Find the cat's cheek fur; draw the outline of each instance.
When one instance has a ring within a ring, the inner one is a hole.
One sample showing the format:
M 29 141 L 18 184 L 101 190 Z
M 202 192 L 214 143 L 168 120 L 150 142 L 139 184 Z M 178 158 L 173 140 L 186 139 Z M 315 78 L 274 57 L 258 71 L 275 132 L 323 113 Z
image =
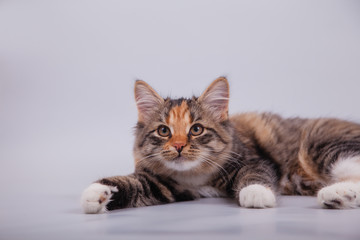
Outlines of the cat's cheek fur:
M 118 188 L 109 186 L 98 183 L 93 183 L 87 188 L 83 191 L 81 199 L 81 205 L 84 213 L 91 214 L 101 213 L 105 213 L 106 211 L 106 206 L 109 202 L 111 198 L 112 194 L 112 192 L 118 192 Z
M 239 194 L 239 203 L 241 207 L 252 208 L 268 208 L 275 207 L 276 203 L 276 199 L 275 195 L 271 189 L 262 185 L 258 184 L 252 184 L 242 189 L 241 190 Z
M 360 206 L 360 182 L 352 182 L 348 181 L 346 182 L 341 182 L 322 188 L 318 193 L 318 201 L 321 206 L 325 208 L 343 209 L 350 208 L 355 208 Z

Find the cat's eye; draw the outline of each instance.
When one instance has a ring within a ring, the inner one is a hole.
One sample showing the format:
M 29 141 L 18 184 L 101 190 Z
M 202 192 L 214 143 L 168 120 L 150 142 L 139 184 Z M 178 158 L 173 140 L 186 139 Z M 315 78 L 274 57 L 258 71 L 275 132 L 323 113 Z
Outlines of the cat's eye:
M 203 133 L 204 129 L 204 127 L 203 126 L 199 124 L 196 124 L 192 126 L 190 130 L 190 134 L 194 136 L 198 136 Z
M 170 129 L 166 126 L 162 125 L 160 126 L 159 126 L 157 131 L 160 136 L 164 137 L 168 137 L 170 134 Z

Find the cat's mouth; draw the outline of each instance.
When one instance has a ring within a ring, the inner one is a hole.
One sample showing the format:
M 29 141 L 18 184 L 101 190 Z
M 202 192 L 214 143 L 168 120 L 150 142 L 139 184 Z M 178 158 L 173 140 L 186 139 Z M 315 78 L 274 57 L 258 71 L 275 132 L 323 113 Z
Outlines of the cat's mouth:
M 189 160 L 187 158 L 181 155 L 179 155 L 172 160 L 176 162 L 181 162 Z

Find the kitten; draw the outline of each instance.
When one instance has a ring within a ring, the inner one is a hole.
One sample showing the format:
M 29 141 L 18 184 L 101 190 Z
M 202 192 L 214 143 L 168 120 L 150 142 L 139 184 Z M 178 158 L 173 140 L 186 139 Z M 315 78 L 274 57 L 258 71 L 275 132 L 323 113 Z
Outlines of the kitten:
M 134 146 L 135 172 L 127 176 L 118 176 L 100 179 L 85 189 L 82 195 L 82 207 L 85 213 L 99 213 L 115 209 L 145 206 L 197 199 L 201 197 L 227 197 L 234 198 L 240 206 L 251 208 L 264 208 L 276 206 L 276 194 L 297 195 L 317 195 L 319 204 L 326 208 L 354 208 L 360 206 L 360 125 L 336 119 L 306 119 L 296 118 L 284 119 L 277 115 L 268 113 L 245 113 L 228 117 L 229 86 L 226 79 L 222 77 L 215 80 L 200 97 L 173 99 L 160 97 L 149 85 L 142 81 L 135 81 L 135 98 L 138 110 L 138 122 L 136 126 L 136 138 Z

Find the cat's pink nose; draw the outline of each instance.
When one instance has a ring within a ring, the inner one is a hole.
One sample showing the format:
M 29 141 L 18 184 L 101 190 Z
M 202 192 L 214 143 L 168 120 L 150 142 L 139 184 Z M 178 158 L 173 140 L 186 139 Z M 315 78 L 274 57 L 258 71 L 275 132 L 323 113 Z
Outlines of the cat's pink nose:
M 178 152 L 179 154 L 181 152 L 186 144 L 187 143 L 181 142 L 176 142 L 174 143 L 173 144 L 173 145 Z

